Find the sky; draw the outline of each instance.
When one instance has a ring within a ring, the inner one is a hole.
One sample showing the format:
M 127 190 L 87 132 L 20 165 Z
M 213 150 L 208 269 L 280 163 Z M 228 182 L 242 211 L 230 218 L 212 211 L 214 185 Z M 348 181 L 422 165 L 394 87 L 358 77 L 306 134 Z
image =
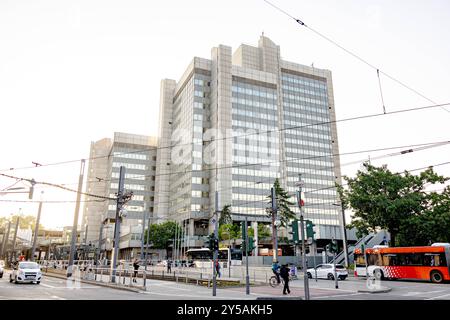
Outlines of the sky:
M 166 78 L 178 80 L 194 56 L 210 58 L 211 48 L 221 44 L 231 46 L 233 51 L 242 43 L 256 46 L 262 32 L 280 47 L 282 59 L 332 71 L 337 120 L 383 112 L 376 71 L 261 0 L 129 1 L 0 0 L 0 173 L 54 183 L 63 183 L 72 188 L 77 188 L 80 162 L 29 169 L 11 169 L 31 166 L 33 161 L 43 164 L 87 158 L 91 141 L 113 136 L 114 131 L 157 136 L 160 87 L 160 80 Z M 436 103 L 450 103 L 450 43 L 447 38 L 450 27 L 450 3 L 445 0 L 378 0 L 306 0 L 300 1 L 272 0 L 274 4 L 383 71 L 418 91 Z M 450 112 L 439 108 L 338 123 L 339 148 L 342 153 L 450 140 Z M 448 145 L 380 159 L 375 156 L 398 152 L 404 149 L 341 156 L 341 164 L 371 158 L 374 165 L 386 164 L 394 172 L 419 168 L 449 161 L 450 147 Z M 48 187 L 35 188 L 34 201 L 41 199 L 48 201 L 73 201 L 65 204 L 43 203 L 41 223 L 48 228 L 60 228 L 73 223 L 76 194 Z M 427 106 L 433 103 L 413 93 L 381 74 L 382 91 L 387 112 Z M 38 203 L 7 202 L 28 200 L 28 194 L 0 194 L 0 216 L 8 216 L 13 213 L 37 214 Z M 353 176 L 362 165 L 358 163 L 341 167 L 344 175 Z M 439 173 L 450 177 L 450 164 L 434 168 Z M 15 180 L 0 177 L 0 190 L 13 184 Z M 20 182 L 16 186 L 28 187 L 26 183 Z

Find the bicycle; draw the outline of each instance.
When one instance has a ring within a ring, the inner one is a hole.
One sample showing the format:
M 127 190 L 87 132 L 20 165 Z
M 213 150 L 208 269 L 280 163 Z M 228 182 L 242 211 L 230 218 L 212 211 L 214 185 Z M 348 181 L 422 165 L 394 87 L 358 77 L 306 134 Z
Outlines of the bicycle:
M 274 275 L 269 278 L 269 285 L 274 288 L 282 284 L 284 285 L 284 281 L 282 277 L 280 277 L 280 282 L 278 283 L 277 277 Z M 289 281 L 295 280 L 299 280 L 298 279 L 297 275 L 294 275 L 290 274 L 289 277 Z

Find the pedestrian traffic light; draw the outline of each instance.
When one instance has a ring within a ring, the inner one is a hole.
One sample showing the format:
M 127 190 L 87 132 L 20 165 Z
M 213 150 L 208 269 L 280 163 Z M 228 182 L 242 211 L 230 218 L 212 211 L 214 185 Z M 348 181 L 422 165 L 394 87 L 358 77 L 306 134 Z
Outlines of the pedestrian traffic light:
M 315 223 L 314 225 L 311 220 L 306 220 L 306 232 L 307 238 L 312 238 L 313 241 L 314 239 L 314 235 L 316 232 L 314 230 Z
M 299 233 L 298 220 L 294 219 L 288 226 L 290 229 L 289 234 L 292 234 L 292 239 L 295 245 L 299 243 Z

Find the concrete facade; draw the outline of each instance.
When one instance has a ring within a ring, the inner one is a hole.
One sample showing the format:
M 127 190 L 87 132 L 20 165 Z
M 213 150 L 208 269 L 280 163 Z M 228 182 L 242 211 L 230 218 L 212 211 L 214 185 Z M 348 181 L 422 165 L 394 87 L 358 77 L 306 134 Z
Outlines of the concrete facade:
M 257 47 L 242 45 L 232 54 L 231 47 L 220 45 L 211 50 L 211 59 L 194 58 L 179 81 L 164 79 L 161 84 L 160 114 L 156 186 L 155 213 L 159 220 L 177 220 L 185 226 L 191 240 L 187 246 L 201 246 L 200 238 L 212 231 L 211 218 L 215 209 L 215 191 L 219 192 L 219 211 L 225 204 L 232 204 L 233 220 L 242 221 L 247 214 L 250 221 L 269 222 L 266 212 L 271 187 L 277 177 L 295 202 L 296 183 L 302 173 L 306 204 L 304 208 L 305 218 L 313 221 L 317 226 L 316 236 L 321 239 L 342 238 L 342 224 L 338 196 L 334 185 L 341 182 L 338 139 L 336 129 L 332 77 L 330 71 L 307 66 L 281 59 L 280 47 L 265 36 L 261 36 Z M 298 214 L 298 206 L 292 206 L 293 210 Z

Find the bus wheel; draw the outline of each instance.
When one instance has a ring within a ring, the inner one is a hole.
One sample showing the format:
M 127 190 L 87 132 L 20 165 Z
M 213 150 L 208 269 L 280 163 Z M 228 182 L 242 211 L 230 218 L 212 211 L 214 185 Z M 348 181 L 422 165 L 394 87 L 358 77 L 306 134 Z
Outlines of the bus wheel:
M 384 279 L 384 275 L 381 269 L 376 269 L 374 272 L 374 276 L 376 280 L 382 280 Z
M 442 283 L 443 281 L 443 277 L 441 272 L 436 270 L 435 270 L 430 273 L 430 280 L 434 283 Z

